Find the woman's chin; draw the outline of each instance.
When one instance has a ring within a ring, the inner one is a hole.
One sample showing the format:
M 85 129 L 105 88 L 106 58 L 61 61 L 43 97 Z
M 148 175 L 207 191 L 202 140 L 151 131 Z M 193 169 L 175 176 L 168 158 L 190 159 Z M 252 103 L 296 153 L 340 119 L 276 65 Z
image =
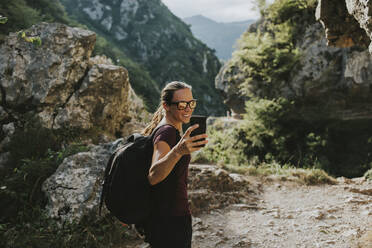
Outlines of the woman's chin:
M 182 120 L 183 123 L 186 124 L 190 122 L 190 117 L 183 117 Z

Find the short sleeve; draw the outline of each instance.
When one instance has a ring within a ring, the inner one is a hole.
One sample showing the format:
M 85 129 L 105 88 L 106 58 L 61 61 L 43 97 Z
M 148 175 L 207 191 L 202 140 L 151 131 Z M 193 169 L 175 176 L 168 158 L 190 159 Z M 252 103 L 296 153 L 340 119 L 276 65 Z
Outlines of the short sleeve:
M 164 125 L 158 129 L 154 135 L 153 142 L 154 145 L 160 141 L 164 141 L 165 142 L 172 148 L 177 144 L 177 133 L 178 133 L 177 129 L 170 125 Z

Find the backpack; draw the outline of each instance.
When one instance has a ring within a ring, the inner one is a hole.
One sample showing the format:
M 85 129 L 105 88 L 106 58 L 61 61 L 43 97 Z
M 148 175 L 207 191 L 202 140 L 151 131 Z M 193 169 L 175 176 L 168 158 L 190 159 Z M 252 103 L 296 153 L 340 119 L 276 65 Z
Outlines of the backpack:
M 126 224 L 137 224 L 143 222 L 150 214 L 151 207 L 150 190 L 150 185 L 147 177 L 152 162 L 153 146 L 152 141 L 154 135 L 159 127 L 158 127 L 148 137 L 137 133 L 130 135 L 122 145 L 112 153 L 106 166 L 102 188 L 99 210 L 99 215 L 101 215 L 101 210 L 103 202 L 111 213 L 122 222 Z

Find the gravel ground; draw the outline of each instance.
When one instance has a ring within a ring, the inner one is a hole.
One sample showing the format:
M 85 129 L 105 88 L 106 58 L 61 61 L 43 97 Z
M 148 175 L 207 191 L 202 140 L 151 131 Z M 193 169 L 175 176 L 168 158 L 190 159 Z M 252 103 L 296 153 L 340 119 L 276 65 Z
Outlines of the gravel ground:
M 335 185 L 308 186 L 293 182 L 274 180 L 262 182 L 256 177 L 256 183 L 260 188 L 259 200 L 252 204 L 233 204 L 221 209 L 215 209 L 193 218 L 193 248 L 227 248 L 244 247 L 267 248 L 289 248 L 294 247 L 309 248 L 318 247 L 325 248 L 329 247 L 336 248 L 372 248 L 372 240 L 368 233 L 372 231 L 372 183 L 361 179 L 350 180 L 346 179 L 339 179 L 339 184 Z M 143 248 L 148 246 L 140 240 L 133 239 L 121 247 L 134 248 Z

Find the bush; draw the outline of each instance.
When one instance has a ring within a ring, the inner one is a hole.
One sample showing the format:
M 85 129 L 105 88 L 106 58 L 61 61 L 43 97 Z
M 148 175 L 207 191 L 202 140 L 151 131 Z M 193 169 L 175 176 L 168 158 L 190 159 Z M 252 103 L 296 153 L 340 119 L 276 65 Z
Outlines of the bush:
M 272 99 L 252 99 L 246 103 L 246 114 L 244 114 L 243 119 L 228 127 L 224 127 L 223 123 L 218 123 L 208 129 L 209 143 L 194 157 L 194 162 L 205 163 L 216 163 L 228 167 L 234 167 L 235 171 L 237 166 L 246 167 L 253 166 L 258 168 L 266 164 L 277 163 L 281 165 L 286 165 L 298 168 L 321 169 L 330 174 L 336 176 L 354 177 L 361 176 L 370 168 L 372 143 L 368 135 L 372 132 L 372 127 L 368 120 L 347 121 L 323 119 L 307 120 L 303 118 L 295 103 L 282 98 Z
M 366 171 L 364 175 L 364 177 L 368 180 L 372 180 L 372 169 L 371 169 L 367 171 Z
M 61 224 L 45 216 L 42 212 L 39 217 L 27 223 L 17 223 L 14 225 L 4 224 L 0 225 L 0 247 L 6 247 L 19 248 L 24 247 L 47 248 L 52 247 L 59 248 L 82 247 L 96 248 L 117 247 L 127 238 L 127 234 L 128 228 L 123 227 L 121 223 L 112 217 L 108 216 L 104 218 L 98 219 L 94 216 L 86 216 L 78 223 L 65 223 Z

